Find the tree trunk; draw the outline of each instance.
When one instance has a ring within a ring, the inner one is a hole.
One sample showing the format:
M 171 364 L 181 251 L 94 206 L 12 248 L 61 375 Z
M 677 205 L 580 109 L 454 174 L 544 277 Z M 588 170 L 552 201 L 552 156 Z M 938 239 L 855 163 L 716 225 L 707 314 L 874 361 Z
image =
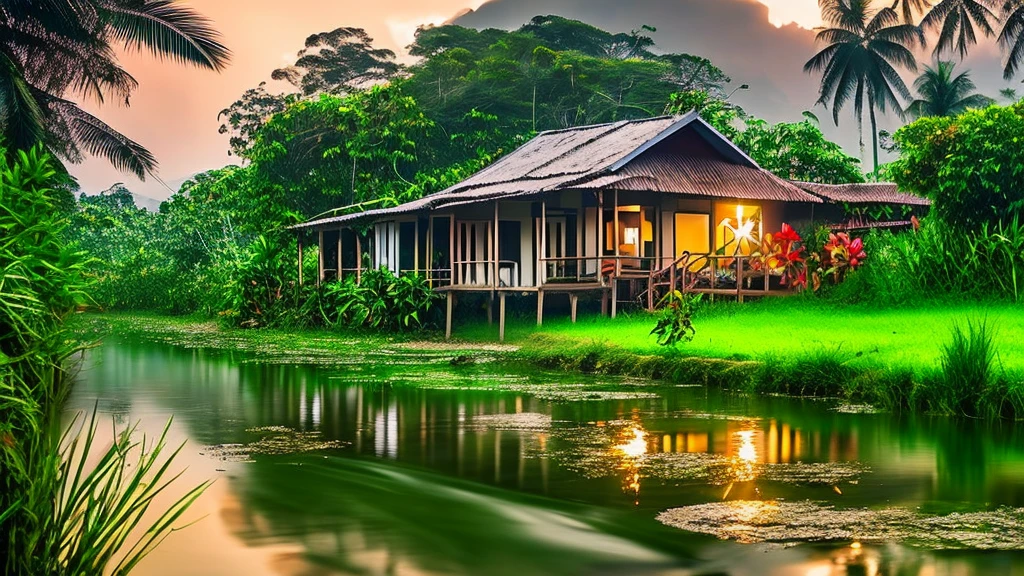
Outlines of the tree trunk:
M 868 102 L 869 106 L 871 130 L 872 130 L 872 147 L 874 166 L 874 180 L 878 181 L 879 158 L 878 151 L 878 131 L 876 121 L 875 107 L 873 99 L 869 94 Z

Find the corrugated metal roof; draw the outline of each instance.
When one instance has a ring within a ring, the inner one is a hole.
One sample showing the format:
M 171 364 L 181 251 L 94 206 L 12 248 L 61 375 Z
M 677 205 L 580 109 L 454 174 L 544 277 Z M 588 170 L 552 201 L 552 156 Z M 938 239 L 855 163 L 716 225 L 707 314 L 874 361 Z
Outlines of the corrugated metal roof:
M 762 169 L 755 169 L 715 159 L 651 153 L 640 157 L 615 174 L 623 179 L 611 186 L 621 190 L 646 191 L 751 200 L 823 203 L 820 199 Z
M 931 206 L 931 200 L 905 192 L 899 190 L 897 185 L 892 183 L 876 183 L 835 185 L 801 182 L 792 182 L 797 186 L 809 192 L 832 202 L 839 202 L 857 204 L 891 204 L 925 206 Z
M 820 203 L 820 199 L 765 171 L 706 123 L 695 112 L 681 117 L 663 117 L 544 132 L 503 158 L 460 183 L 447 189 L 397 207 L 316 220 L 292 227 L 302 229 L 407 213 L 426 209 L 435 210 L 450 206 L 563 190 L 611 188 L 730 198 Z M 724 155 L 722 160 L 657 153 L 658 148 L 651 146 L 690 126 L 695 128 L 694 134 L 708 141 Z

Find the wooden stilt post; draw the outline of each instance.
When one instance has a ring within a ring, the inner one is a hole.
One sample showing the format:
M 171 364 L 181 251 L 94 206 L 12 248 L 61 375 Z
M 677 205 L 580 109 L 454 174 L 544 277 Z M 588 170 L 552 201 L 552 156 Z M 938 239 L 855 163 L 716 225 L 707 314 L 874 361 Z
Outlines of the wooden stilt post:
M 413 274 L 418 277 L 420 269 L 419 266 L 420 261 L 419 256 L 419 250 L 420 246 L 419 237 L 419 219 L 420 218 L 416 217 L 414 228 L 415 239 L 414 244 L 414 265 Z
M 343 234 L 343 228 L 338 228 L 336 270 L 336 281 L 342 281 L 342 273 L 343 261 L 342 254 L 343 244 L 342 240 Z
M 597 195 L 598 202 L 597 219 L 597 273 L 600 282 L 603 283 L 603 258 L 605 249 L 604 242 L 604 216 L 603 212 L 604 192 L 598 190 Z M 602 307 L 602 314 L 606 313 L 604 307 Z
M 614 221 L 614 229 L 613 233 L 614 243 L 615 267 L 615 277 L 618 277 L 620 270 L 620 246 L 621 242 L 620 233 L 619 204 L 619 193 L 617 189 L 614 193 L 614 209 L 613 213 Z
M 499 259 L 500 254 L 499 237 L 499 203 L 496 199 L 495 203 L 494 218 L 493 243 L 494 247 L 493 254 L 493 284 L 496 288 L 500 287 L 500 281 L 499 274 L 500 270 Z
M 571 318 L 572 323 L 576 323 L 577 313 L 578 295 L 574 293 L 570 293 L 569 296 L 570 300 Z
M 297 239 L 298 247 L 298 282 L 301 287 L 303 284 L 303 242 L 301 232 L 300 232 Z
M 320 286 L 324 279 L 324 270 L 325 266 L 324 257 L 324 233 L 322 229 L 318 233 L 318 275 L 316 285 Z
M 547 254 L 546 250 L 547 246 L 546 211 L 546 201 L 542 201 L 541 221 L 540 240 L 540 249 L 538 261 L 538 264 L 541 271 L 540 277 L 540 285 L 542 285 L 546 282 L 547 276 L 547 261 L 546 263 Z
M 617 305 L 618 293 L 617 295 L 618 281 L 614 279 L 611 288 L 611 318 L 614 319 L 616 318 L 617 310 Z
M 538 288 L 538 297 L 537 320 L 537 325 L 542 327 L 543 321 L 543 315 L 544 293 L 543 288 Z
M 462 264 L 456 265 L 456 261 L 462 262 L 462 252 L 461 231 L 457 225 L 453 214 L 452 219 L 451 237 L 452 255 L 452 283 L 456 285 L 461 284 L 463 272 L 463 268 Z
M 453 291 L 449 290 L 446 295 L 446 329 L 445 336 L 446 340 L 451 338 L 452 330 L 453 295 Z
M 616 189 L 614 192 L 614 202 L 613 209 L 614 225 L 613 235 L 615 262 L 612 278 L 611 301 L 611 319 L 616 317 L 618 293 L 618 281 L 621 263 L 620 256 L 620 246 L 621 242 L 620 233 L 619 202 L 619 193 Z
M 357 284 L 361 284 L 362 262 L 362 251 L 360 235 L 357 230 L 355 235 L 356 241 L 356 266 Z
M 503 342 L 505 338 L 506 305 L 506 292 L 499 292 L 499 341 Z
M 493 325 L 494 308 L 495 300 L 495 295 L 494 291 L 491 291 L 489 299 L 487 303 L 487 311 L 488 325 L 489 327 Z

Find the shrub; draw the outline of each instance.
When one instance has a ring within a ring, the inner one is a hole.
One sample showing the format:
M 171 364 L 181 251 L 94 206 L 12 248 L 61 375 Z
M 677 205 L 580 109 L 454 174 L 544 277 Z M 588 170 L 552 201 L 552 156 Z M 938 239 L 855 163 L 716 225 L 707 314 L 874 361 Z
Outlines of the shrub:
M 933 218 L 926 218 L 917 232 L 894 233 L 887 231 L 873 231 L 864 242 L 872 255 L 857 275 L 865 274 L 865 288 L 874 302 L 882 304 L 902 304 L 924 297 L 959 296 L 966 295 L 1012 299 L 1020 302 L 1024 297 L 1024 228 L 1016 218 L 995 225 L 983 224 L 980 231 L 972 233 L 957 232 Z
M 62 234 L 67 222 L 52 209 L 58 177 L 50 157 L 39 149 L 17 153 L 9 163 L 7 154 L 0 149 L 0 280 L 0 567 L 8 575 L 69 574 L 125 573 L 172 529 L 171 525 L 203 487 L 193 490 L 158 519 L 137 545 L 125 550 L 123 546 L 156 495 L 166 487 L 166 464 L 154 469 L 164 438 L 137 458 L 130 432 L 119 436 L 88 472 L 84 463 L 95 438 L 95 419 L 84 436 L 81 430 L 60 434 L 61 412 L 69 386 L 65 376 L 65 360 L 79 348 L 65 327 L 65 320 L 88 301 L 87 290 L 91 289 L 84 254 L 64 243 Z
M 262 327 L 288 324 L 288 320 L 297 310 L 293 267 L 285 253 L 286 244 L 282 239 L 258 235 L 250 245 L 245 256 L 232 272 L 232 280 L 228 287 L 227 295 L 221 315 L 241 327 Z
M 387 267 L 363 271 L 359 284 L 351 276 L 340 282 L 329 283 L 324 287 L 321 308 L 324 321 L 331 326 L 365 327 L 390 331 L 402 331 L 434 325 L 435 304 L 440 297 L 422 276 L 408 274 L 396 277 Z
M 1017 143 L 1024 130 L 1024 102 L 1004 107 L 994 106 L 977 110 L 972 109 L 954 117 L 931 117 L 918 120 L 896 132 L 893 138 L 901 156 L 889 166 L 889 176 L 903 189 L 917 192 L 933 199 L 932 213 L 955 230 L 966 232 L 981 232 L 983 224 L 995 225 L 1021 215 L 1024 205 L 1024 148 Z

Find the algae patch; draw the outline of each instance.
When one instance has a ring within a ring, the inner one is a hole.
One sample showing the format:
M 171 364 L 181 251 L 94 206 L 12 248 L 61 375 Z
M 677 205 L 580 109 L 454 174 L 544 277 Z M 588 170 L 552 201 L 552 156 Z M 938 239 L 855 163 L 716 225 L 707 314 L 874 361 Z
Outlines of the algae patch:
M 552 427 L 552 419 L 550 415 L 535 413 L 514 413 L 512 414 L 494 414 L 473 416 L 470 423 L 474 428 L 508 431 L 537 432 L 546 432 Z
M 870 542 L 897 542 L 932 549 L 970 549 L 1009 550 L 1024 547 L 1024 508 L 1000 508 L 995 510 L 941 515 L 930 515 L 903 508 L 868 509 L 864 508 L 841 509 L 827 503 L 807 501 L 789 502 L 779 501 L 727 501 L 670 509 L 659 514 L 657 519 L 664 524 L 692 532 L 696 532 L 745 543 L 767 543 L 792 545 L 804 542 L 847 540 Z
M 295 454 L 322 450 L 343 448 L 350 443 L 334 440 L 325 440 L 320 432 L 314 431 L 304 432 L 281 426 L 266 426 L 246 429 L 246 432 L 263 436 L 258 440 L 248 443 L 220 444 L 207 447 L 204 451 L 205 455 L 222 461 L 233 462 L 252 462 L 253 455 L 274 455 Z

